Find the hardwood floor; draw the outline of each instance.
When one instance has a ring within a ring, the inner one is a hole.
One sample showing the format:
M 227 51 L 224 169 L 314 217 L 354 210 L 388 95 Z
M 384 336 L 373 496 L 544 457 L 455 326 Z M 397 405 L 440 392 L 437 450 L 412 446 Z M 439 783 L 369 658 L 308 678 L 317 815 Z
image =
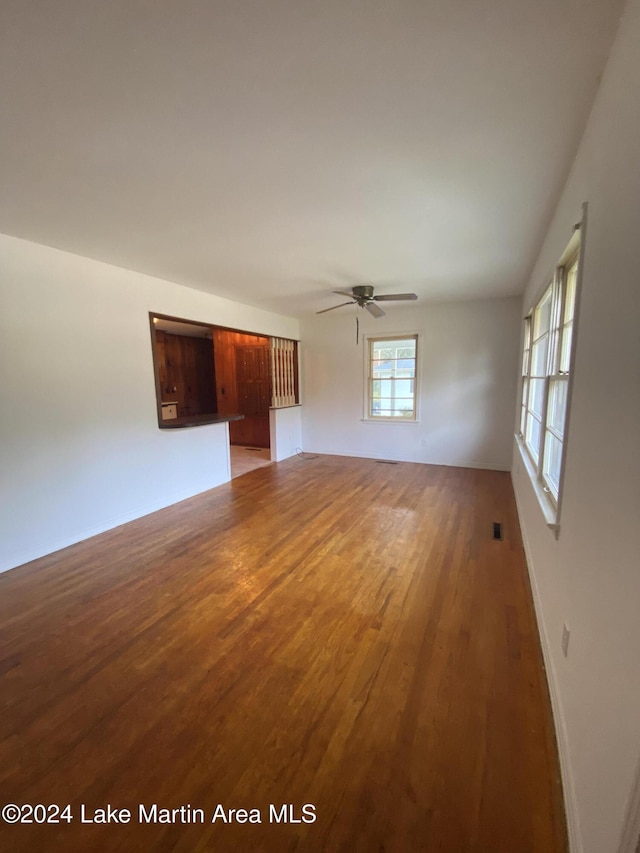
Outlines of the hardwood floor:
M 18 851 L 383 851 L 396 853 L 565 853 L 566 845 L 558 767 L 547 691 L 511 486 L 507 473 L 334 457 L 294 458 L 253 472 L 219 488 L 0 576 L 1 676 L 0 803 L 71 805 L 72 822 L 53 825 L 0 825 L 0 848 Z M 227 809 L 257 809 L 263 823 L 210 822 L 218 804 Z M 132 811 L 130 824 L 81 823 L 81 803 L 87 819 L 108 806 Z M 292 818 L 317 817 L 314 823 L 270 822 L 270 805 L 292 804 Z M 143 822 L 155 803 L 159 809 L 183 809 L 173 824 Z M 503 522 L 504 541 L 491 539 L 494 521 Z

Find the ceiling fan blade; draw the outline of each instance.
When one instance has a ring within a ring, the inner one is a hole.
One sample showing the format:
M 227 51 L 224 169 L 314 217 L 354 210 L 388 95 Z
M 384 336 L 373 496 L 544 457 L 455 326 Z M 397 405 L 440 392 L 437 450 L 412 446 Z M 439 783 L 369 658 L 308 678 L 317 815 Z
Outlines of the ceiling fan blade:
M 353 299 L 353 292 L 350 290 L 334 290 L 336 291 L 331 291 L 335 294 L 340 295 L 347 296 Z
M 392 301 L 415 300 L 419 297 L 414 293 L 404 293 L 400 294 L 385 294 L 372 297 L 376 301 Z
M 378 318 L 385 315 L 385 312 L 374 302 L 370 301 L 370 302 L 365 303 L 364 307 L 374 318 Z
M 316 312 L 316 314 L 320 314 L 328 312 L 344 306 L 352 304 L 356 304 L 355 301 L 351 300 L 351 301 L 339 304 L 323 310 Z

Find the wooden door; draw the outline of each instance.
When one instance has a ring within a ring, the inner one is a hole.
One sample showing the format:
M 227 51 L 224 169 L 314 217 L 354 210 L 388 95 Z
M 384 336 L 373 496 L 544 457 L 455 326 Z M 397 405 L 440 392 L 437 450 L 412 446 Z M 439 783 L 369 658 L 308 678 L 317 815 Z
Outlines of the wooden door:
M 265 346 L 237 346 L 235 350 L 236 366 L 236 381 L 240 413 L 246 416 L 268 414 L 270 401 L 269 358 L 269 348 Z
M 244 420 L 233 423 L 232 443 L 262 447 L 270 447 L 269 429 L 269 410 L 271 398 L 271 391 L 269 367 L 269 346 L 261 345 L 236 345 L 235 350 L 235 365 L 238 412 L 245 416 Z

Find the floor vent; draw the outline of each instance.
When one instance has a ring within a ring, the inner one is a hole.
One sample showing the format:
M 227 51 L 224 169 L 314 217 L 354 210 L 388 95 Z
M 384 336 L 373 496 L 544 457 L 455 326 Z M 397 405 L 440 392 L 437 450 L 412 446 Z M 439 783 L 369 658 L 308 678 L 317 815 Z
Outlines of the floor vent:
M 502 530 L 502 524 L 494 521 L 493 526 L 493 539 L 496 540 L 502 541 L 503 537 Z
M 377 464 L 382 464 L 397 465 L 398 463 L 399 462 L 388 460 L 375 460 Z

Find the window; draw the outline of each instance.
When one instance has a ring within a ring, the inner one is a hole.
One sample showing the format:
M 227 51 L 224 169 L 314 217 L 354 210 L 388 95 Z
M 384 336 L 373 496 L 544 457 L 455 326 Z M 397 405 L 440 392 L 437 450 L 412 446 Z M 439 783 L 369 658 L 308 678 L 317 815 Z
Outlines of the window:
M 529 471 L 539 494 L 549 525 L 557 530 L 565 451 L 570 377 L 572 369 L 572 346 L 576 308 L 580 243 L 580 232 L 577 230 L 540 299 L 524 321 L 521 410 L 518 437 Z
M 413 334 L 400 337 L 368 337 L 366 391 L 366 419 L 377 420 L 417 421 L 416 391 L 418 334 Z

